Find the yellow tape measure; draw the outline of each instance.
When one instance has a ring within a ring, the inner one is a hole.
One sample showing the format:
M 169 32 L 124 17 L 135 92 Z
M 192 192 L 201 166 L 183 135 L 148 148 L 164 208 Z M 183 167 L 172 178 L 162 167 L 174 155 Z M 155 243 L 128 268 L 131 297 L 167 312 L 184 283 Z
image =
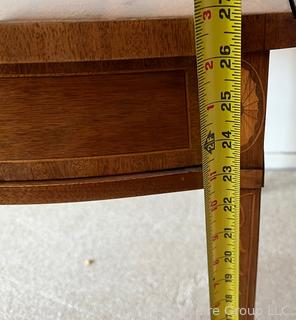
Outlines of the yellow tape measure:
M 241 77 L 241 0 L 195 0 L 195 22 L 197 62 L 198 72 L 201 131 L 203 176 L 205 192 L 207 236 L 209 278 L 211 313 L 211 319 L 239 320 L 239 226 L 240 204 L 240 99 Z

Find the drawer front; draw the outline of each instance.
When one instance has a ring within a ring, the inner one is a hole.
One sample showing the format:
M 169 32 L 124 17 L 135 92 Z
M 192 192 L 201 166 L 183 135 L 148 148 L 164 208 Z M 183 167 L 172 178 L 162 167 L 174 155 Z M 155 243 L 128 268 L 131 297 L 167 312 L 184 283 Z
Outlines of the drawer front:
M 168 59 L 156 59 L 86 63 L 42 64 L 1 66 L 0 91 L 1 100 L 0 123 L 0 177 L 1 181 L 58 179 L 125 174 L 186 167 L 200 164 L 199 118 L 196 92 L 197 84 L 195 72 L 195 63 L 193 58 L 172 58 Z

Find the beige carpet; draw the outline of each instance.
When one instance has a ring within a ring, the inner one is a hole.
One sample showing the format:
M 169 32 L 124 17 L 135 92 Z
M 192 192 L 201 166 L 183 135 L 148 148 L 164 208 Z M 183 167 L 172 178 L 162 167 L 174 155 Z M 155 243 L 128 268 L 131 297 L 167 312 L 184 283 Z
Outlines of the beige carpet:
M 37 206 L 0 206 L 0 320 L 6 320 L 112 320 L 179 320 L 208 319 L 207 312 L 208 302 L 203 203 L 203 192 L 194 191 L 188 192 L 120 200 L 72 204 Z M 294 302 L 296 293 L 296 259 L 293 253 L 295 248 L 296 228 L 295 210 L 296 206 L 296 172 L 273 171 L 266 174 L 266 186 L 264 190 L 262 202 L 260 256 L 259 264 L 257 305 L 261 315 L 256 319 L 295 319 L 296 317 L 283 314 L 296 311 Z M 95 261 L 90 266 L 84 265 L 87 258 Z M 271 315 L 277 312 L 280 316 Z
M 296 242 L 296 171 L 272 171 L 266 173 L 265 187 L 263 191 L 262 204 L 259 252 L 258 277 L 257 290 L 257 319 L 264 320 L 270 319 L 275 320 L 281 319 L 290 320 L 296 320 L 296 307 L 295 303 L 296 289 L 296 258 L 295 254 Z

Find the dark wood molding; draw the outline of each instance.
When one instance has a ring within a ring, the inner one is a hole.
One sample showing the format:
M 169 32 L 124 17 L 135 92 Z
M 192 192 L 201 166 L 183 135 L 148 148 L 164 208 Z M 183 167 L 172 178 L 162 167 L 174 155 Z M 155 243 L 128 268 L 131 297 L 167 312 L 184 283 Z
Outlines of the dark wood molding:
M 31 204 L 84 201 L 118 198 L 156 194 L 197 189 L 203 189 L 202 171 L 200 167 L 192 168 L 137 174 L 95 178 L 73 179 L 41 181 L 5 182 L 0 183 L 0 204 Z M 263 170 L 241 170 L 241 188 L 246 190 L 262 188 L 263 180 Z
M 102 21 L 20 22 L 0 22 L 0 63 L 32 63 L 111 60 L 154 58 L 184 56 L 195 56 L 194 31 L 193 17 L 181 17 L 179 18 L 169 18 L 128 20 Z M 287 13 L 251 15 L 243 16 L 243 26 L 242 49 L 244 53 L 259 51 L 266 51 L 271 49 L 296 46 L 296 21 L 291 14 Z

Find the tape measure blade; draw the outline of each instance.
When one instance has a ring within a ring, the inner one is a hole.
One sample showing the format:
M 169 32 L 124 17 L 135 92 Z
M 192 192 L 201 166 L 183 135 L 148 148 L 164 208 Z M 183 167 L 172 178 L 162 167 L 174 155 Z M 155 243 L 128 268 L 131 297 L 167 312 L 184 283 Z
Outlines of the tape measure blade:
M 239 226 L 240 204 L 240 106 L 241 70 L 241 1 L 235 0 L 195 0 L 195 30 L 200 114 L 204 185 L 205 193 L 207 240 L 211 314 L 212 319 L 226 319 L 239 320 Z

